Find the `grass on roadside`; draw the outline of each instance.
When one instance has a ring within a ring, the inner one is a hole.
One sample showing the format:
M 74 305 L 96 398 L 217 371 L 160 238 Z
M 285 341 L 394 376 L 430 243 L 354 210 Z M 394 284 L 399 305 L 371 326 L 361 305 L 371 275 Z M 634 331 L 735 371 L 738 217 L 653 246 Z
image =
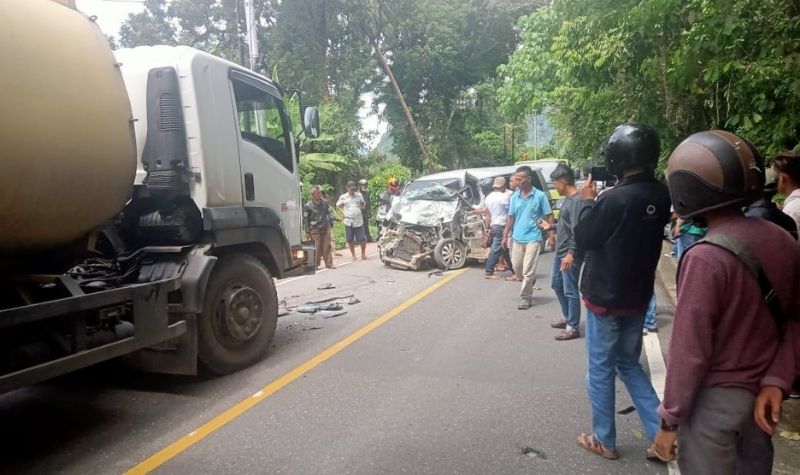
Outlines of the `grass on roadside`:
M 346 247 L 345 234 L 345 230 L 343 222 L 335 222 L 333 225 L 332 232 L 334 239 L 336 249 L 342 249 Z M 370 235 L 374 240 L 377 235 L 377 225 L 374 223 L 370 223 L 369 226 L 370 231 Z

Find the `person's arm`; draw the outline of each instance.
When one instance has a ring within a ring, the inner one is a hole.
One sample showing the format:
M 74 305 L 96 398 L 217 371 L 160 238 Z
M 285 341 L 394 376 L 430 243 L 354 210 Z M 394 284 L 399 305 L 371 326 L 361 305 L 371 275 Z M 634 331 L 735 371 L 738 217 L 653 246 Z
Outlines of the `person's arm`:
M 518 200 L 510 199 L 508 213 L 506 222 L 503 233 L 503 238 L 502 243 L 504 247 L 509 248 L 509 239 L 512 234 L 515 219 L 515 215 L 518 208 L 517 204 Z
M 677 303 L 673 324 L 673 331 L 669 346 L 666 379 L 663 399 L 658 411 L 666 423 L 672 425 L 681 424 L 691 413 L 696 396 L 706 376 L 714 345 L 713 338 L 717 302 L 721 301 L 720 290 L 728 288 L 724 272 L 696 253 L 686 253 L 681 266 L 677 292 L 681 297 Z
M 306 239 L 309 240 L 311 239 L 310 234 L 310 225 L 311 215 L 312 211 L 307 203 L 303 208 L 303 222 L 306 234 Z
M 607 195 L 603 195 L 598 201 L 586 200 L 583 201 L 580 209 L 578 221 L 575 225 L 574 230 L 574 236 L 577 247 L 587 250 L 597 249 L 605 244 L 616 229 L 620 217 L 619 213 L 607 199 L 603 199 Z
M 765 432 L 772 434 L 781 418 L 781 404 L 791 391 L 791 386 L 796 376 L 800 371 L 800 322 L 796 319 L 790 319 L 777 351 L 765 375 L 760 382 L 761 390 L 755 402 L 754 415 L 756 422 Z M 800 283 L 796 277 L 786 276 L 794 282 L 793 292 L 782 297 L 792 299 L 787 302 L 782 302 L 784 311 L 788 315 L 797 315 L 800 308 Z M 800 250 L 794 247 L 795 261 L 800 262 Z

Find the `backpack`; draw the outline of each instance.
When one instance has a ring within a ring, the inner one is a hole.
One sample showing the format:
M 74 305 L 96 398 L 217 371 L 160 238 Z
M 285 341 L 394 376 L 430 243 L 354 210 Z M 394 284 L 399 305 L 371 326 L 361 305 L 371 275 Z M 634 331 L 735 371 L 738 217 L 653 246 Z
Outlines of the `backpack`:
M 778 299 L 777 293 L 765 273 L 757 258 L 753 255 L 745 244 L 729 236 L 718 234 L 712 234 L 700 239 L 686 249 L 703 244 L 710 244 L 725 250 L 736 256 L 749 272 L 757 281 L 762 294 L 763 300 L 767 306 L 777 328 L 779 336 L 782 340 L 786 332 L 788 320 Z M 682 255 L 678 265 L 676 281 L 680 275 L 680 270 L 683 257 Z

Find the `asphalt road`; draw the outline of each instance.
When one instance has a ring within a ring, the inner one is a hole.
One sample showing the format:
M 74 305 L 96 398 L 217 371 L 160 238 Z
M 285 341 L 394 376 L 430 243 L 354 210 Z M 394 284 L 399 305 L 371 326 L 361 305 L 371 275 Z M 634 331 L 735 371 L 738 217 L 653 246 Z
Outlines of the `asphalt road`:
M 222 378 L 195 378 L 138 374 L 113 363 L 0 397 L 4 439 L 0 470 L 4 473 L 123 473 L 156 455 L 157 472 L 170 474 L 275 473 L 322 474 L 361 473 L 539 473 L 554 474 L 605 473 L 622 474 L 667 473 L 666 466 L 644 460 L 646 444 L 635 412 L 617 417 L 619 461 L 607 461 L 578 449 L 574 440 L 579 432 L 590 429 L 590 416 L 583 382 L 586 365 L 583 339 L 557 343 L 549 323 L 558 318 L 557 304 L 548 283 L 552 252 L 541 256 L 534 308 L 523 312 L 516 309 L 518 284 L 482 279 L 479 266 L 446 276 L 387 269 L 375 258 L 305 278 L 282 282 L 277 291 L 291 305 L 328 297 L 355 294 L 362 302 L 348 307 L 348 314 L 333 318 L 294 313 L 280 318 L 270 352 L 263 362 L 242 372 Z M 354 341 L 339 343 L 378 318 L 383 323 Z M 618 382 L 618 411 L 631 405 L 623 386 Z M 316 290 L 327 282 L 335 289 Z

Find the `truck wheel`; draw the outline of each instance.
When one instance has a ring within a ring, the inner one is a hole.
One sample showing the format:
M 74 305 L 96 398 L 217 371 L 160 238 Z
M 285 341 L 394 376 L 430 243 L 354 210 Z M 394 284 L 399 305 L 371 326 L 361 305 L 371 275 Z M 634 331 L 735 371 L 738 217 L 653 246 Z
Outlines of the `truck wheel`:
M 439 241 L 434 249 L 433 256 L 436 263 L 441 269 L 448 270 L 461 268 L 466 263 L 466 250 L 464 245 L 460 242 L 452 238 L 448 238 Z
M 200 361 L 212 372 L 218 374 L 228 374 L 253 364 L 261 359 L 267 350 L 275 331 L 277 320 L 277 295 L 273 280 L 264 265 L 252 256 L 237 254 L 221 257 L 216 265 L 207 285 L 203 312 L 198 323 L 198 349 Z

